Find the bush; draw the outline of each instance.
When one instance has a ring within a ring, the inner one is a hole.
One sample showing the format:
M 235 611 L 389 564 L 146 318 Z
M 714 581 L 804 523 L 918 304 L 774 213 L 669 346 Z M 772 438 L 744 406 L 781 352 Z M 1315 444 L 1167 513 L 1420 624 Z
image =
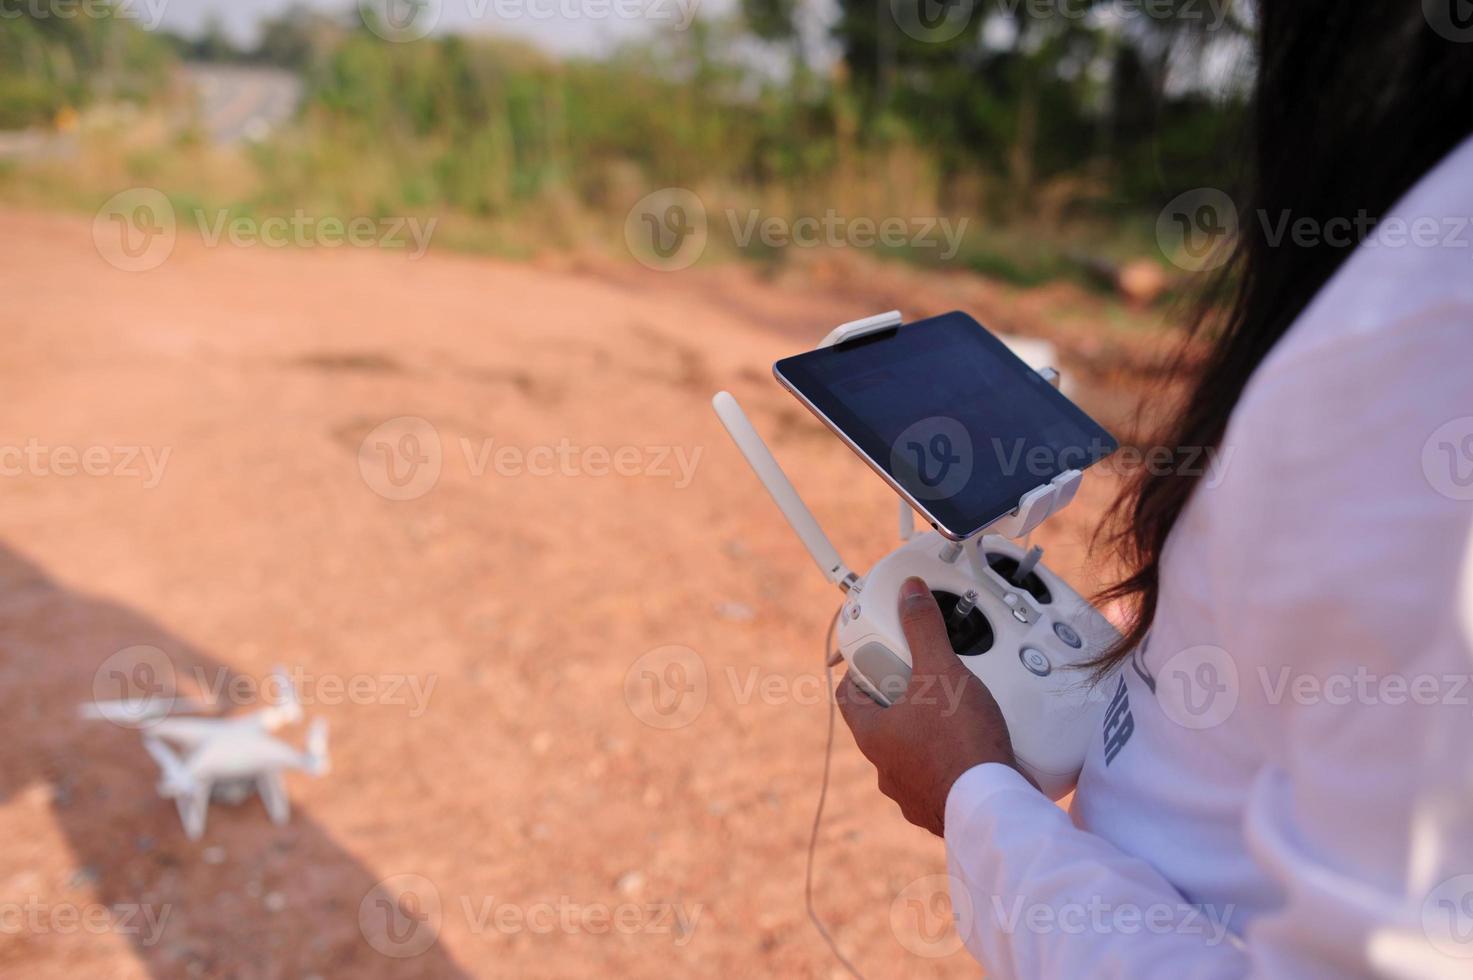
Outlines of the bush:
M 0 129 L 19 129 L 37 125 L 49 124 L 66 103 L 60 90 L 37 79 L 0 76 Z

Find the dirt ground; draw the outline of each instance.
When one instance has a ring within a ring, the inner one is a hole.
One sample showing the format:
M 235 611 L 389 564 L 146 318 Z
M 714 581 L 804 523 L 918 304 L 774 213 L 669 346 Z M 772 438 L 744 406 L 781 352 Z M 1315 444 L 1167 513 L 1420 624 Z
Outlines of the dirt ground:
M 846 283 L 816 267 L 800 283 L 733 268 L 669 275 L 572 259 L 521 265 L 432 253 L 418 262 L 380 253 L 213 248 L 185 238 L 161 269 L 125 274 L 98 257 L 89 219 L 0 211 L 0 446 L 30 450 L 0 481 L 0 896 L 0 974 L 33 977 L 842 976 L 803 912 L 803 866 L 826 726 L 820 644 L 839 595 L 825 585 L 719 427 L 708 401 L 723 386 L 741 398 L 851 564 L 862 568 L 893 546 L 892 495 L 769 379 L 768 365 L 841 321 L 900 305 L 913 315 L 960 306 L 1001 327 L 1065 342 L 1085 406 L 1117 419 L 1121 405 L 1101 397 L 1120 369 L 1073 297 L 1014 293 L 967 279 L 918 285 L 901 270 Z M 294 669 L 308 717 L 330 721 L 332 773 L 290 776 L 291 824 L 272 826 L 258 801 L 212 807 L 204 840 L 188 842 L 136 733 L 76 714 L 143 646 L 163 650 L 176 685 L 247 710 L 274 664 Z M 935 894 L 944 850 L 878 795 L 871 771 L 841 730 L 816 885 L 817 901 L 845 952 L 870 976 L 975 976 Z M 1090 586 L 1084 539 L 1111 486 L 1091 477 L 1080 503 L 1040 535 L 1055 568 Z

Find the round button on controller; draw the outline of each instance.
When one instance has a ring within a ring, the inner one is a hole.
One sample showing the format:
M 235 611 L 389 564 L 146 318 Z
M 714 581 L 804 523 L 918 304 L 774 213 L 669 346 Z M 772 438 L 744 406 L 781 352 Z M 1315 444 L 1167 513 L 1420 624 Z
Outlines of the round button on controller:
M 1058 638 L 1067 645 L 1075 649 L 1080 649 L 1083 645 L 1083 641 L 1077 632 L 1065 622 L 1056 622 L 1053 627 L 1055 633 Z
M 1051 672 L 1052 666 L 1047 656 L 1040 650 L 1030 647 L 1025 647 L 1020 650 L 1020 658 L 1025 668 L 1035 675 L 1041 677 L 1047 677 Z

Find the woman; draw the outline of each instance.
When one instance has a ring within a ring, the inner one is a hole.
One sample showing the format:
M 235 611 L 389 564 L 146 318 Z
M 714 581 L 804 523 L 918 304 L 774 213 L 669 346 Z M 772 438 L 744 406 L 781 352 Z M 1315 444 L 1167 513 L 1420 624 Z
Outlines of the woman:
M 1138 610 L 1123 643 L 1100 664 L 1111 707 L 1085 765 L 1070 817 L 1053 807 L 1014 767 L 1006 727 L 991 697 L 951 653 L 935 603 L 919 581 L 900 599 L 918 674 L 939 671 L 972 681 L 960 711 L 916 703 L 880 710 L 846 680 L 838 694 L 856 740 L 909 820 L 945 837 L 959 931 L 990 977 L 1399 977 L 1473 974 L 1473 547 L 1473 140 L 1473 44 L 1454 41 L 1457 8 L 1406 0 L 1371 4 L 1273 0 L 1260 5 L 1261 46 L 1249 174 L 1252 202 L 1241 212 L 1239 249 L 1223 280 L 1229 315 L 1210 324 L 1213 348 L 1168 442 L 1189 454 L 1210 447 L 1227 465 L 1212 486 L 1184 472 L 1142 477 L 1117 507 L 1128 577 L 1108 595 Z

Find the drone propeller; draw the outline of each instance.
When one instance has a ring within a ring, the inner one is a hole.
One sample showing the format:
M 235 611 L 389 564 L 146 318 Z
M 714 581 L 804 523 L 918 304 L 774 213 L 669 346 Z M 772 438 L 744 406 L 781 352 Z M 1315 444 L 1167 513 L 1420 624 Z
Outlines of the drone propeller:
M 328 747 L 328 722 L 320 718 L 313 721 L 308 730 L 303 770 L 315 776 L 321 776 L 330 772 L 330 759 Z
M 197 782 L 185 767 L 180 757 L 161 740 L 147 735 L 143 740 L 145 748 L 160 768 L 162 777 L 159 784 L 160 794 L 167 796 L 177 796 L 193 792 Z
M 303 714 L 301 703 L 297 692 L 285 667 L 277 665 L 271 675 L 278 680 L 279 701 L 260 711 L 256 715 L 263 730 L 273 732 L 282 727 L 301 721 Z
M 84 719 L 109 721 L 129 727 L 144 727 L 158 720 L 174 714 L 203 712 L 205 706 L 195 698 L 179 696 L 136 699 L 96 700 L 82 703 L 78 707 L 78 716 Z

